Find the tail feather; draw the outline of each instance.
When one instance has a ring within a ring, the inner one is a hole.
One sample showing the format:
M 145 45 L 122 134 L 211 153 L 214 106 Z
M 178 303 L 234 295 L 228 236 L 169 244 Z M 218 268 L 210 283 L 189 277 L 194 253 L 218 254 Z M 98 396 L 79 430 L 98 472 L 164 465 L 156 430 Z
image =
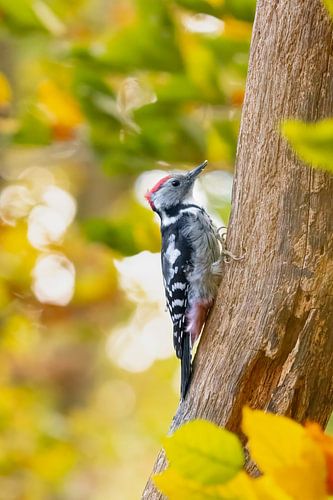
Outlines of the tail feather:
M 184 399 L 186 395 L 189 385 L 191 377 L 191 345 L 190 334 L 186 332 L 184 335 L 183 346 L 182 350 L 181 363 L 181 398 Z

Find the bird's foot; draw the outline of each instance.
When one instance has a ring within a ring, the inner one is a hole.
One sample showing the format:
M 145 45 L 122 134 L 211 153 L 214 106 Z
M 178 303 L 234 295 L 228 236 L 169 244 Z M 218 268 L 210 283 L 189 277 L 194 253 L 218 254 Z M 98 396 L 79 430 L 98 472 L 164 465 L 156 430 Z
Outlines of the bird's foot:
M 245 258 L 245 254 L 244 254 L 240 256 L 236 256 L 231 252 L 225 249 L 224 249 L 222 253 L 223 262 L 228 263 L 230 263 L 231 260 L 239 261 L 244 259 Z

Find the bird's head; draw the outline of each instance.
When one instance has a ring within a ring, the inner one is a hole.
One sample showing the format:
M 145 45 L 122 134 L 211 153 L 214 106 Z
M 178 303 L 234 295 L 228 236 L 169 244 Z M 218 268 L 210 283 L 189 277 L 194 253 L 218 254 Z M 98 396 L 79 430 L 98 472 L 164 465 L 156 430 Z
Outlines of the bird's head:
M 191 199 L 194 183 L 196 179 L 201 172 L 207 165 L 207 161 L 204 162 L 189 172 L 181 173 L 176 173 L 165 176 L 156 183 L 155 186 L 146 193 L 145 197 L 154 211 L 159 212 L 166 210 L 185 202 Z

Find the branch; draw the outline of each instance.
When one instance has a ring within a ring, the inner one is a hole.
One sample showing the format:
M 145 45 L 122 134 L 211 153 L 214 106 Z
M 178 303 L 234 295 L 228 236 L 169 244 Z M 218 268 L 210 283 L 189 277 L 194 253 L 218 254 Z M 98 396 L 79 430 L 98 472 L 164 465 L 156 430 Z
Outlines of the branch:
M 240 132 L 232 201 L 233 209 L 228 234 L 228 247 L 235 254 L 246 254 L 245 260 L 226 264 L 217 300 L 207 324 L 195 359 L 194 374 L 187 398 L 179 407 L 171 427 L 171 431 L 188 419 L 207 418 L 240 434 L 241 408 L 246 405 L 288 415 L 299 421 L 310 419 L 326 424 L 333 408 L 333 237 L 333 178 L 323 172 L 315 171 L 300 163 L 279 134 L 279 126 L 282 120 L 290 117 L 313 121 L 333 114 L 333 42 L 332 25 L 320 0 L 259 0 L 252 39 L 248 78 Z M 149 481 L 143 495 L 143 499 L 156 500 L 162 498 Z M 161 451 L 153 471 L 159 471 L 165 467 L 164 455 Z

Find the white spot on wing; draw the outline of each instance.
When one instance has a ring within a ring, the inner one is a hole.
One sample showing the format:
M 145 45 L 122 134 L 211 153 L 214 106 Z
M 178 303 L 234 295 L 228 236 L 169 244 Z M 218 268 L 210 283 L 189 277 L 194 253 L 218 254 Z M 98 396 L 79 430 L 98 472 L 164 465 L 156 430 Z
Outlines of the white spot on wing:
M 172 306 L 173 308 L 177 306 L 183 306 L 184 302 L 184 300 L 180 299 L 174 299 L 176 300 L 172 301 Z
M 171 265 L 173 265 L 181 254 L 180 250 L 178 250 L 175 246 L 175 236 L 173 233 L 169 238 L 169 243 L 166 251 L 165 256 Z
M 177 289 L 184 290 L 186 287 L 186 283 L 177 282 L 172 285 L 172 291 L 176 290 Z

